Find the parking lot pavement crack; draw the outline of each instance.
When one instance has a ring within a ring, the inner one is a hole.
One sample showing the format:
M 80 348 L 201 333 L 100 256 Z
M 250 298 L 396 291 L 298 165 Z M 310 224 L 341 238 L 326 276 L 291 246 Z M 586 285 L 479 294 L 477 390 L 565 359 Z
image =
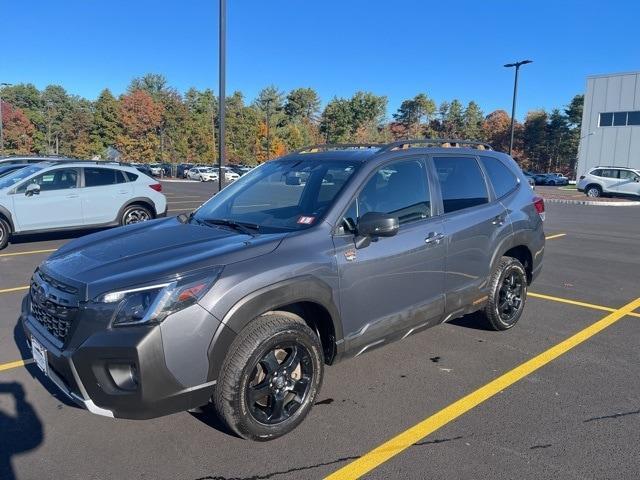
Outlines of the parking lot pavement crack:
M 602 420 L 615 419 L 632 415 L 640 415 L 640 410 L 637 410 L 633 411 L 613 414 L 604 416 L 590 418 L 586 420 L 584 420 L 584 423 L 592 422 L 593 421 Z
M 278 476 L 316 469 L 321 467 L 328 466 L 359 458 L 359 456 L 347 456 L 334 460 L 301 467 L 296 467 L 286 470 L 267 473 L 244 477 L 229 477 L 217 475 L 200 477 L 194 480 L 268 480 Z M 415 443 L 412 447 L 418 447 L 436 445 L 462 439 L 464 436 L 456 436 L 456 437 L 436 439 L 432 440 Z

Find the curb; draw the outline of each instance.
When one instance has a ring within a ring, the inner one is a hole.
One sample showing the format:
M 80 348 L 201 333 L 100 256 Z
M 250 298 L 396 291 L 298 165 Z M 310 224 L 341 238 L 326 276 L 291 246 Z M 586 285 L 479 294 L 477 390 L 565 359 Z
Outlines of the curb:
M 158 178 L 156 179 L 162 182 L 173 183 L 202 183 L 195 180 L 181 179 L 162 179 Z
M 636 206 L 640 205 L 640 201 L 624 201 L 604 202 L 584 200 L 555 199 L 550 199 L 544 198 L 545 203 L 573 204 L 576 205 L 603 206 Z

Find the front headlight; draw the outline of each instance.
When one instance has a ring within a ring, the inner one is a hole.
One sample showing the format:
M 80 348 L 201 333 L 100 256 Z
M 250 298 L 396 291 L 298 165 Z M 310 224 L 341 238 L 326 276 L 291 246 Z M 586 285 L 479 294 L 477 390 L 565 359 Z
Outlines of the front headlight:
M 109 292 L 101 295 L 97 298 L 96 302 L 109 304 L 118 303 L 113 321 L 113 326 L 138 325 L 153 322 L 160 322 L 173 313 L 193 305 L 205 295 L 217 280 L 222 269 L 221 267 L 194 274 L 188 274 L 171 281 L 145 286 Z

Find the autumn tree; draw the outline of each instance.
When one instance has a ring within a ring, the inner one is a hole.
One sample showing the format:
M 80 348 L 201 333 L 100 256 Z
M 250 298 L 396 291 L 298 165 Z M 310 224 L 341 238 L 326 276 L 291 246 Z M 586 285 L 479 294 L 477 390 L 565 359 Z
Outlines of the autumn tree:
M 150 94 L 142 90 L 136 90 L 121 97 L 120 104 L 120 122 L 122 126 L 122 132 L 118 135 L 116 146 L 126 160 L 147 162 L 154 161 L 158 158 L 160 142 L 158 135 L 158 130 L 162 121 L 162 105 L 154 101 Z
M 491 144 L 494 149 L 500 151 L 508 151 L 510 140 L 510 118 L 507 112 L 503 110 L 497 110 L 487 115 L 484 121 L 483 126 L 484 135 L 487 142 Z
M 106 158 L 106 152 L 109 147 L 115 146 L 122 129 L 119 116 L 119 106 L 118 102 L 109 89 L 105 89 L 100 94 L 94 105 L 93 118 L 93 122 L 91 134 L 91 139 L 93 146 L 93 152 L 103 158 Z
M 12 105 L 2 100 L 2 116 L 1 120 L 3 127 L 4 151 L 11 154 L 28 154 L 33 153 L 33 135 L 35 128 L 21 109 L 13 107 Z
M 397 112 L 393 116 L 396 122 L 402 127 L 401 130 L 407 138 L 416 138 L 420 136 L 424 133 L 422 127 L 423 122 L 429 122 L 435 113 L 436 107 L 435 102 L 424 93 L 420 93 L 413 98 L 402 102 Z
M 189 113 L 188 130 L 187 136 L 188 148 L 187 160 L 204 163 L 215 162 L 216 158 L 215 126 L 216 124 L 217 100 L 212 91 L 209 89 L 202 91 L 192 88 L 186 92 L 184 100 L 187 109 Z

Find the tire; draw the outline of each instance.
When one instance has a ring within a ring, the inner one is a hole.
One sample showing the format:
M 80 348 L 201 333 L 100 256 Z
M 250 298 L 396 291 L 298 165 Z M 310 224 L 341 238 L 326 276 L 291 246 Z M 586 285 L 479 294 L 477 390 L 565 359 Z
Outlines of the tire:
M 484 310 L 484 315 L 490 328 L 498 331 L 511 329 L 521 317 L 526 302 L 527 290 L 527 274 L 520 261 L 512 257 L 502 257 L 491 277 L 489 283 L 489 298 Z
M 274 312 L 260 316 L 248 325 L 233 342 L 224 361 L 213 398 L 215 410 L 228 427 L 242 438 L 259 441 L 268 441 L 279 437 L 293 430 L 302 422 L 312 407 L 321 387 L 324 361 L 321 344 L 317 336 L 301 318 L 287 312 Z
M 120 225 L 125 226 L 150 220 L 154 217 L 148 207 L 138 204 L 134 204 L 125 208 L 121 216 L 120 221 Z
M 4 219 L 0 218 L 0 250 L 5 248 L 8 244 L 11 233 L 11 229 L 9 224 Z
M 205 181 L 203 177 L 204 176 L 200 176 L 200 181 L 203 182 Z
M 588 197 L 597 198 L 602 196 L 602 188 L 598 185 L 590 185 L 585 189 L 585 193 Z

